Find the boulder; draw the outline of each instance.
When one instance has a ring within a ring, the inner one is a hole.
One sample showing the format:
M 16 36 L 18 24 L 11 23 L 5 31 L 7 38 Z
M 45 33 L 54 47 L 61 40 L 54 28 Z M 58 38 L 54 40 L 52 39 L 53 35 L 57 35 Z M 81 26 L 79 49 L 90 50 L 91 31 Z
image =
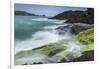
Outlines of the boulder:
M 93 28 L 94 25 L 92 24 L 87 24 L 79 23 L 75 23 L 71 25 L 73 26 L 70 27 L 70 32 L 73 34 L 77 34 L 82 31 L 88 29 Z
M 87 51 L 83 52 L 81 56 L 68 61 L 68 60 L 65 59 L 67 58 L 62 58 L 60 62 L 57 63 L 61 63 L 70 62 L 74 62 L 87 61 L 93 61 L 94 59 L 94 51 L 92 49 L 91 51 Z
M 28 65 L 26 62 L 25 64 L 21 64 L 24 65 Z
M 33 64 L 43 64 L 43 62 L 33 62 Z

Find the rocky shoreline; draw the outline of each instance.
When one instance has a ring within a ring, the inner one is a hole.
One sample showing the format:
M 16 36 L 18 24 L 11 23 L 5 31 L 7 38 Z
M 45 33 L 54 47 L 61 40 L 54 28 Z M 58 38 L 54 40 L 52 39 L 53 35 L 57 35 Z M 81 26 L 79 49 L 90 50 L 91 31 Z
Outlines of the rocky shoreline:
M 72 24 L 68 24 L 65 26 L 61 26 L 55 29 L 59 31 L 59 33 L 63 31 L 66 32 L 70 31 L 69 32 L 76 35 L 77 34 L 82 31 L 93 28 L 94 26 L 94 24 L 89 24 L 79 23 L 76 23 Z M 63 33 L 62 32 L 62 34 L 63 34 Z
M 94 9 L 92 8 L 87 8 L 87 11 L 66 11 L 59 14 L 55 16 L 50 18 L 50 19 L 54 19 L 67 20 L 65 23 L 83 23 L 90 24 L 94 24 Z
M 55 29 L 57 29 L 59 33 L 60 34 L 64 34 L 64 32 L 68 32 L 76 36 L 77 35 L 81 32 L 85 31 L 89 29 L 94 29 L 94 9 L 92 8 L 87 8 L 87 11 L 67 11 L 57 15 L 51 18 L 52 19 L 62 19 L 60 20 L 64 19 L 68 20 L 64 23 L 68 25 L 64 26 L 61 26 Z M 88 51 L 83 51 L 81 56 L 74 59 L 70 61 L 67 61 L 66 58 L 64 58 L 58 63 L 67 62 L 73 62 L 88 61 L 93 61 L 94 59 L 94 50 L 90 50 Z M 91 35 L 93 35 L 92 33 Z M 90 35 L 89 37 L 91 37 Z
M 63 19 L 68 20 L 64 23 L 67 24 L 65 26 L 61 26 L 57 28 L 56 29 L 60 35 L 62 35 L 66 33 L 67 32 L 68 32 L 76 36 L 81 32 L 85 31 L 89 29 L 94 29 L 94 9 L 92 8 L 87 8 L 87 11 L 70 11 L 64 12 L 55 16 L 49 19 L 56 19 L 65 20 Z M 90 50 L 82 51 L 82 55 L 78 57 L 74 58 L 73 59 L 68 61 L 67 59 L 66 61 L 66 57 L 65 57 L 59 60 L 61 61 L 57 62 L 53 62 L 55 63 L 59 63 L 74 62 L 89 61 L 94 61 L 94 50 L 92 49 Z M 39 64 L 44 64 L 44 62 L 40 61 L 38 62 L 34 62 L 30 65 Z M 52 58 L 53 54 L 56 54 L 52 52 L 50 52 L 49 57 Z M 28 65 L 26 62 L 25 64 L 21 64 L 24 65 Z M 89 44 L 86 44 L 87 47 Z M 86 34 L 84 35 L 88 35 L 90 34 Z M 90 42 L 93 43 L 93 41 Z M 92 39 L 94 40 L 93 37 Z M 91 37 L 90 35 L 89 37 Z M 46 60 L 45 58 L 44 60 Z M 51 63 L 53 63 L 52 61 Z
M 71 60 L 69 61 L 65 59 L 67 58 L 63 58 L 58 62 L 56 63 L 60 63 L 73 62 L 77 62 L 90 61 L 94 61 L 94 50 L 90 50 L 92 51 L 87 51 L 83 52 L 81 56 Z M 34 62 L 30 65 L 39 64 L 44 64 L 44 63 L 40 61 L 41 62 Z M 21 64 L 24 65 L 28 65 L 26 62 L 25 64 Z
M 88 61 L 94 61 L 94 50 L 90 50 L 92 51 L 87 51 L 83 52 L 81 56 L 73 59 L 69 61 L 66 60 L 66 58 L 62 58 L 60 62 L 57 63 L 61 63 L 71 62 L 75 62 Z

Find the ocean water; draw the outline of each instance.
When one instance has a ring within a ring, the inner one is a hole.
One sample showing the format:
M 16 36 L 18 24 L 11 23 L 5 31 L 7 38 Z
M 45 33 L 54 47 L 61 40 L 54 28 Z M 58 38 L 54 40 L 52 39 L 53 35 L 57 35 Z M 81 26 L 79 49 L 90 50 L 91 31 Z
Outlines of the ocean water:
M 64 38 L 55 33 L 55 28 L 61 25 L 63 25 L 61 24 L 65 21 L 64 20 L 60 21 L 61 20 L 56 20 L 48 19 L 47 17 L 37 16 L 15 16 L 15 53 L 19 51 L 24 50 L 30 49 L 36 47 L 42 43 L 42 45 L 45 41 L 49 42 L 47 41 L 54 41 L 62 38 Z
M 65 20 L 49 19 L 47 18 L 49 17 L 37 16 L 15 16 L 15 42 L 14 41 L 15 45 L 15 55 L 20 52 L 24 52 L 25 50 L 25 53 L 20 55 L 20 54 L 16 56 L 15 57 L 15 63 L 16 65 L 21 64 L 25 64 L 26 62 L 28 63 L 32 63 L 32 61 L 43 61 L 44 58 L 48 58 L 50 60 L 57 60 L 58 62 L 59 58 L 60 57 L 55 57 L 58 56 L 60 53 L 56 55 L 52 58 L 49 58 L 45 55 L 37 53 L 29 52 L 27 54 L 27 50 L 29 50 L 40 47 L 51 42 L 55 42 L 60 40 L 65 39 L 69 40 L 68 44 L 69 46 L 67 50 L 68 51 L 73 51 L 73 49 L 75 53 L 75 49 L 77 53 L 77 50 L 79 55 L 78 56 L 82 53 L 78 52 L 80 51 L 80 48 L 79 43 L 75 42 L 73 39 L 73 38 L 69 32 L 64 35 L 59 35 L 57 32 L 56 28 L 60 26 L 61 26 L 65 25 L 63 24 L 65 21 Z M 45 61 L 44 63 L 50 63 L 49 61 Z

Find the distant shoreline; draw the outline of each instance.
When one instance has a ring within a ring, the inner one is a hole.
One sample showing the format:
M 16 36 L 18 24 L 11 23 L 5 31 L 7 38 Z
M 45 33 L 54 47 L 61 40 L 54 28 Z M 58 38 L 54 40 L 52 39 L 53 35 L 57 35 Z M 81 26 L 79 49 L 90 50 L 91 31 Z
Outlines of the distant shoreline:
M 20 16 L 42 16 L 46 17 L 46 15 L 39 15 L 31 13 L 24 11 L 14 11 L 14 15 L 17 16 L 15 15 Z

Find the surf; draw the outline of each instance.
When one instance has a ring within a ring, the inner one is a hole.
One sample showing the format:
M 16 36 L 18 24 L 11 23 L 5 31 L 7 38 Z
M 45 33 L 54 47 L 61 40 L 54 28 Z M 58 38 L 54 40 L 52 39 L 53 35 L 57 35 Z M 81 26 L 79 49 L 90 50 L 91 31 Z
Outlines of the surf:
M 34 62 L 38 62 L 40 61 L 44 63 L 51 63 L 60 61 L 61 58 L 62 60 L 62 58 L 67 56 L 68 58 L 69 56 L 67 55 L 72 55 L 70 56 L 74 58 L 80 56 L 81 54 L 81 53 L 80 49 L 82 45 L 76 41 L 73 35 L 69 32 L 61 32 L 64 34 L 59 34 L 59 30 L 55 29 L 58 27 L 63 26 L 65 25 L 63 23 L 66 21 L 64 20 L 55 20 L 46 18 L 36 17 L 28 17 L 27 21 L 24 21 L 24 19 L 22 19 L 23 24 L 24 22 L 23 26 L 19 26 L 24 28 L 22 29 L 21 29 L 22 31 L 25 27 L 26 30 L 32 32 L 28 34 L 32 35 L 31 36 L 30 38 L 29 35 L 27 39 L 23 39 L 23 40 L 18 39 L 16 40 L 15 38 L 15 63 L 18 64 L 23 64 L 27 62 L 29 63 L 27 64 L 32 64 Z M 36 29 L 39 28 L 36 32 L 35 28 Z M 67 60 L 69 60 L 71 59 L 67 58 Z M 56 51 L 56 53 L 55 53 L 52 52 Z M 26 35 L 24 34 L 20 36 Z M 15 28 L 16 30 L 17 28 L 17 27 Z M 43 49 L 44 51 L 44 52 L 42 51 Z M 26 19 L 25 16 L 24 18 Z M 17 21 L 16 23 L 18 23 Z M 53 53 L 53 55 L 51 54 Z M 45 24 L 47 25 L 44 25 Z M 19 28 L 18 29 L 20 30 Z M 44 53 L 41 53 L 42 52 Z M 46 53 L 47 52 L 49 53 Z M 51 56 L 53 57 L 50 57 Z

